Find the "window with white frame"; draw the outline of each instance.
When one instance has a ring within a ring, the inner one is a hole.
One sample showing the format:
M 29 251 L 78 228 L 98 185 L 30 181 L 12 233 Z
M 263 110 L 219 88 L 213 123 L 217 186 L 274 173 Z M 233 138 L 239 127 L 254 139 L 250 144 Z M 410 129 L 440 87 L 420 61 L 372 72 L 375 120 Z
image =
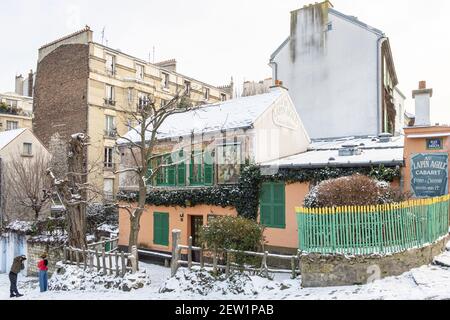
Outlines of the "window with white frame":
M 163 72 L 162 75 L 162 84 L 163 88 L 168 89 L 169 89 L 169 74 Z
M 204 91 L 204 100 L 209 100 L 210 90 L 209 88 L 205 88 Z
M 6 131 L 13 130 L 19 129 L 18 128 L 18 122 L 16 121 L 6 121 Z
M 168 101 L 164 99 L 161 99 L 161 107 L 165 107 L 167 105 Z
M 105 147 L 104 152 L 104 164 L 105 168 L 113 169 L 113 148 L 109 147 Z
M 18 104 L 18 102 L 19 101 L 15 100 L 6 99 L 6 104 L 11 108 L 17 108 Z
M 111 75 L 115 74 L 115 56 L 114 56 L 110 54 L 106 54 L 106 69 L 107 73 Z
M 114 105 L 115 103 L 115 90 L 113 86 L 107 84 L 106 87 L 106 96 L 105 101 L 107 104 Z
M 31 156 L 32 154 L 32 143 L 23 143 L 23 155 L 27 156 Z
M 222 93 L 221 96 L 221 101 L 226 101 L 227 99 L 226 94 Z
M 127 97 L 129 105 L 130 104 L 133 102 L 133 90 L 132 88 L 128 88 L 128 92 Z
M 136 78 L 142 80 L 144 80 L 144 66 L 139 64 L 136 64 Z
M 141 108 L 148 106 L 149 102 L 150 104 L 150 99 L 147 93 L 139 92 L 138 95 L 138 107 Z
M 115 118 L 114 116 L 106 115 L 105 118 L 105 135 L 109 137 L 113 137 L 116 135 Z

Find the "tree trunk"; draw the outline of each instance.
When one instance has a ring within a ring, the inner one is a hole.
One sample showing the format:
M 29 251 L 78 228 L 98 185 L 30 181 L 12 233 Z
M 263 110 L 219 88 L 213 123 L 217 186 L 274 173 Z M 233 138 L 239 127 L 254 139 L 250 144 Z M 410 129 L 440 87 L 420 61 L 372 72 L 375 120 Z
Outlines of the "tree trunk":
M 130 230 L 129 243 L 128 252 L 131 253 L 133 246 L 138 247 L 138 237 L 140 229 L 140 219 L 143 213 L 145 207 L 147 192 L 147 188 L 143 180 L 140 178 L 139 187 L 139 193 L 138 208 L 134 210 L 134 214 L 130 215 Z

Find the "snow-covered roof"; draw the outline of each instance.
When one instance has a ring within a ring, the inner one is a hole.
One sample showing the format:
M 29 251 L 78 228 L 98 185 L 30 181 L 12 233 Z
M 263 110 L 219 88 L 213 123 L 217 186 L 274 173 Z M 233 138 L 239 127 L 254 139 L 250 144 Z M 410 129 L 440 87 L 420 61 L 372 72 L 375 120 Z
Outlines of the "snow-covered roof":
M 395 137 L 389 142 L 382 143 L 376 138 L 359 138 L 351 137 L 343 139 L 323 141 L 314 141 L 310 146 L 307 152 L 298 154 L 262 164 L 264 166 L 294 167 L 303 168 L 326 167 L 371 166 L 369 165 L 403 165 L 404 161 L 403 154 L 404 148 L 404 136 Z M 357 145 L 361 150 L 361 154 L 350 156 L 339 156 L 339 149 L 346 145 Z
M 26 128 L 22 128 L 20 129 L 5 131 L 0 133 L 0 150 L 1 150 L 5 147 L 12 141 L 16 138 L 26 130 L 28 130 Z
M 192 133 L 199 134 L 214 132 L 222 130 L 230 130 L 250 127 L 283 93 L 284 89 L 280 88 L 272 88 L 269 93 L 254 96 L 244 97 L 204 106 L 198 109 L 184 113 L 176 114 L 169 116 L 164 122 L 158 131 L 157 139 L 165 139 L 191 135 Z M 118 139 L 117 144 L 126 144 L 128 138 L 134 142 L 140 142 L 140 137 L 136 130 L 131 130 L 125 136 L 126 139 Z M 150 139 L 151 131 L 146 133 L 146 139 Z

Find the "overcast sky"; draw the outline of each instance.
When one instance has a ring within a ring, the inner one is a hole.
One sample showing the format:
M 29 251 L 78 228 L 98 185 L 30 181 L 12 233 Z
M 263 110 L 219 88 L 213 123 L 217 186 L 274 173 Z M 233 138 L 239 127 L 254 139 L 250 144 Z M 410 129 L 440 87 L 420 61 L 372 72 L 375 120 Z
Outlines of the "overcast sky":
M 0 0 L 0 37 L 1 41 L 0 60 L 0 92 L 14 91 L 14 76 L 19 73 L 25 74 L 36 65 L 38 48 L 44 44 L 88 25 L 94 30 L 94 41 L 102 42 L 101 32 L 104 27 L 109 46 L 140 58 L 153 60 L 153 46 L 156 61 L 172 58 L 177 58 L 179 72 L 215 85 L 228 84 L 232 75 L 239 84 L 244 80 L 260 80 L 272 76 L 268 63 L 270 55 L 285 39 L 289 34 L 290 11 L 316 1 L 294 0 L 229 0 L 225 1 L 207 0 L 119 0 L 72 0 Z M 405 93 L 409 110 L 414 111 L 410 92 L 417 87 L 419 80 L 427 80 L 428 86 L 434 88 L 434 96 L 432 100 L 432 122 L 450 123 L 450 46 L 447 17 L 450 10 L 450 0 L 333 0 L 335 9 L 349 15 L 357 16 L 361 21 L 384 31 L 390 39 L 401 90 Z

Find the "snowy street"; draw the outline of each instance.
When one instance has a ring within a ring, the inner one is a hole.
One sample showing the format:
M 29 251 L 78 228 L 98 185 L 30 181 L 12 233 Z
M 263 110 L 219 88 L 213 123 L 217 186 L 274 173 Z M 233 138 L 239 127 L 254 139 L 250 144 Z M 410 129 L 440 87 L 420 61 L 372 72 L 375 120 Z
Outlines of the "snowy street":
M 243 300 L 250 299 L 273 300 L 393 300 L 401 299 L 434 300 L 450 299 L 450 268 L 445 266 L 450 260 L 450 252 L 446 252 L 437 258 L 441 265 L 424 266 L 406 273 L 398 277 L 387 278 L 373 283 L 361 286 L 356 286 L 301 289 L 299 279 L 291 280 L 287 275 L 277 276 L 273 282 L 259 277 L 251 277 L 251 283 L 246 283 L 243 294 L 235 295 L 231 293 L 224 294 L 216 291 L 212 292 L 206 296 L 190 291 L 183 291 L 191 282 L 179 283 L 172 279 L 166 283 L 170 274 L 170 269 L 150 264 L 140 263 L 141 268 L 145 269 L 151 280 L 151 284 L 141 289 L 128 292 L 107 289 L 63 292 L 50 291 L 40 294 L 36 278 L 19 277 L 19 291 L 25 296 L 13 299 L 26 300 L 97 300 L 100 293 L 103 300 L 149 300 L 163 299 L 171 300 L 180 299 L 201 300 L 210 299 Z M 9 299 L 9 282 L 7 274 L 0 274 L 0 300 Z M 175 291 L 167 293 L 159 293 L 160 289 L 165 283 L 167 287 L 173 287 Z M 179 275 L 183 278 L 185 274 L 190 274 L 184 269 L 179 269 Z

